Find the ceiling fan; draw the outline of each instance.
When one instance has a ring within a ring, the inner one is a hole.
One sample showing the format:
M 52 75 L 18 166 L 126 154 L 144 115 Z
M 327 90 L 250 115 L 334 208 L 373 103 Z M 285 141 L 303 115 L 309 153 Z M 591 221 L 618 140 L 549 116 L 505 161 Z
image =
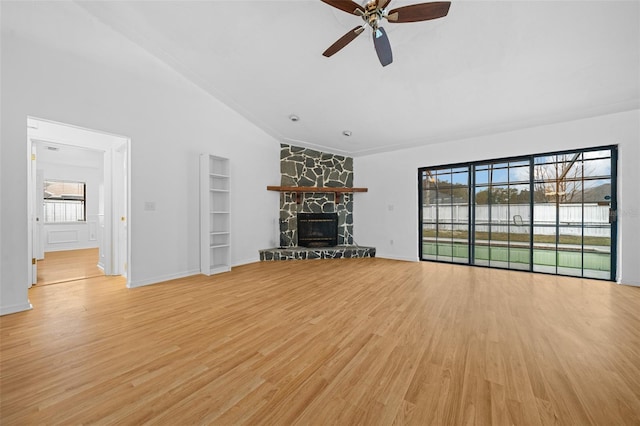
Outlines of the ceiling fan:
M 375 49 L 382 66 L 389 65 L 393 60 L 392 53 L 388 37 L 380 23 L 383 18 L 392 23 L 404 23 L 430 20 L 446 16 L 449 10 L 450 2 L 438 2 L 422 3 L 404 6 L 388 11 L 386 9 L 391 0 L 370 0 L 363 6 L 351 0 L 320 0 L 323 2 L 348 13 L 361 17 L 365 23 L 349 31 L 322 53 L 326 57 L 330 57 L 339 51 L 352 41 L 365 30 L 367 26 L 371 27 Z

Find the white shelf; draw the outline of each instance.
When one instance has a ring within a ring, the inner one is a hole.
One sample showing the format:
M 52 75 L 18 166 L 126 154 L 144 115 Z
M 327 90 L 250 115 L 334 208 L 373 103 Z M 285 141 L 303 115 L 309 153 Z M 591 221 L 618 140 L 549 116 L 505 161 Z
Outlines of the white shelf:
M 200 157 L 200 225 L 201 229 L 200 236 L 201 243 L 200 248 L 200 269 L 203 274 L 210 275 L 231 270 L 230 255 L 230 182 L 229 163 L 228 159 L 211 155 L 203 154 Z

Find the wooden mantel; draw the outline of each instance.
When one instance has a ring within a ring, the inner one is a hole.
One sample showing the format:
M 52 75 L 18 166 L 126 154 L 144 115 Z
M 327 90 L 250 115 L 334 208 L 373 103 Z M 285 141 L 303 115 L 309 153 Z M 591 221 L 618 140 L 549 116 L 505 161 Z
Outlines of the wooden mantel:
M 286 186 L 267 186 L 267 190 L 273 191 L 286 192 L 291 192 L 297 195 L 299 193 L 335 193 L 335 202 L 339 204 L 340 194 L 345 193 L 368 192 L 368 188 L 344 187 L 308 187 Z M 299 203 L 299 197 L 296 196 L 296 202 Z

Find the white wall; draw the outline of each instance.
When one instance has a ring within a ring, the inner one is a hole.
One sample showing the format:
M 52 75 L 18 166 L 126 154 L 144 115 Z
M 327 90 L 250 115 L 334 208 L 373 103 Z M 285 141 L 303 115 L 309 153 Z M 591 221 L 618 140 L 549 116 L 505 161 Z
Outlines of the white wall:
M 278 214 L 278 193 L 266 191 L 266 185 L 279 183 L 279 143 L 236 113 L 186 80 L 162 63 L 108 28 L 92 19 L 73 3 L 57 3 L 8 2 L 2 5 L 2 21 L 26 19 L 41 8 L 66 7 L 81 20 L 86 18 L 81 36 L 60 40 L 54 32 L 34 39 L 3 31 L 1 43 L 1 144 L 1 202 L 3 206 L 1 228 L 0 315 L 28 309 L 27 279 L 30 255 L 27 250 L 27 115 L 125 136 L 131 138 L 131 263 L 128 277 L 133 287 L 199 272 L 198 155 L 205 152 L 230 158 L 232 182 L 232 263 L 236 265 L 259 260 L 258 250 L 276 245 L 275 226 Z M 74 44 L 97 47 L 87 55 L 72 54 Z M 251 218 L 255 205 L 262 206 L 264 214 Z M 155 211 L 147 211 L 143 208 L 148 201 L 156 203 Z M 25 14 L 23 7 L 32 8 Z
M 640 285 L 640 168 L 640 110 L 486 136 L 355 158 L 354 163 L 355 186 L 369 187 L 369 193 L 356 195 L 354 218 L 354 233 L 357 244 L 375 246 L 377 250 L 377 256 L 414 261 L 418 260 L 418 167 L 424 167 L 580 148 L 617 144 L 619 148 L 618 177 L 618 281 L 626 284 Z

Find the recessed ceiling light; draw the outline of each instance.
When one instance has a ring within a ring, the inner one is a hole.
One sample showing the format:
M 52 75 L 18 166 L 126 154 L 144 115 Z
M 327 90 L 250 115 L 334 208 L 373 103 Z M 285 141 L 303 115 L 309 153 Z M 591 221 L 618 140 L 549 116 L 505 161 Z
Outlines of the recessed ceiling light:
M 291 114 L 289 117 L 289 118 L 292 122 L 296 122 L 300 120 L 299 116 L 295 115 L 296 114 Z
M 349 137 L 353 134 L 352 133 L 350 130 L 344 130 L 342 133 L 344 136 Z

